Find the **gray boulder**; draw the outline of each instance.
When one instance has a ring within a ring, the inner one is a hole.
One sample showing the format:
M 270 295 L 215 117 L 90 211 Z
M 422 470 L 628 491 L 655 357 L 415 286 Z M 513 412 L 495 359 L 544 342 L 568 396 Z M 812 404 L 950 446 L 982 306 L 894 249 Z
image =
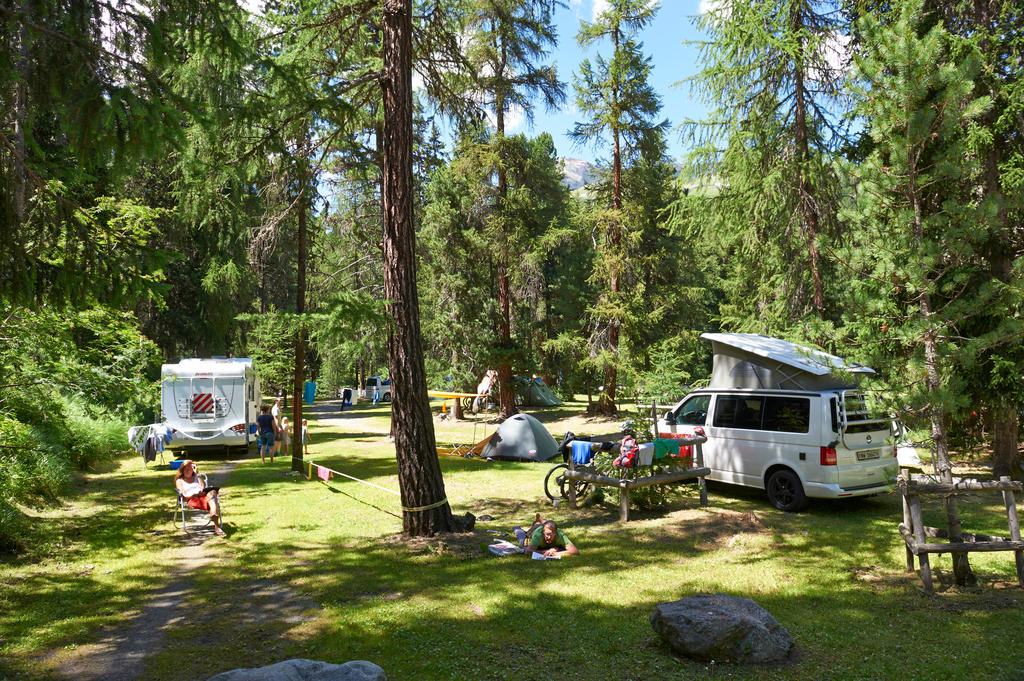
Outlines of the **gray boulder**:
M 291 659 L 260 668 L 244 668 L 227 671 L 210 678 L 209 681 L 386 681 L 385 671 L 371 662 L 359 660 L 339 665 L 304 659 Z
M 752 599 L 724 594 L 698 594 L 677 601 L 659 604 L 650 616 L 650 622 L 654 630 L 679 654 L 695 659 L 754 664 L 774 664 L 788 661 L 794 647 L 794 639 L 772 616 Z

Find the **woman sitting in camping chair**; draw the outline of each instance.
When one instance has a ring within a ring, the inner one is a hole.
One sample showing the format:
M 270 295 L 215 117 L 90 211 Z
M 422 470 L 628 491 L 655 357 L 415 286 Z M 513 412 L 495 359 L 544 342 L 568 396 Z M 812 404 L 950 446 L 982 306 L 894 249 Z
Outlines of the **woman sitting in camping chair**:
M 189 507 L 208 512 L 214 525 L 214 533 L 219 536 L 224 536 L 225 532 L 221 529 L 220 520 L 219 488 L 212 488 L 205 485 L 206 480 L 205 476 L 200 476 L 195 462 L 191 460 L 185 460 L 175 475 L 175 486 Z

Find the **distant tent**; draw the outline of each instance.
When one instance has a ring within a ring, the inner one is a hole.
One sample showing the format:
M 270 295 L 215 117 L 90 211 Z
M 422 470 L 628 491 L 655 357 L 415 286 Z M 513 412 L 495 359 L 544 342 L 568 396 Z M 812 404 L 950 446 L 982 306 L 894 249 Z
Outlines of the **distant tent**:
M 520 413 L 511 417 L 501 424 L 479 453 L 483 458 L 494 459 L 528 460 L 541 462 L 549 460 L 558 454 L 558 444 L 542 424 L 535 418 L 527 414 Z
M 540 377 L 529 378 L 521 376 L 515 378 L 515 387 L 517 403 L 523 406 L 557 406 L 563 403 L 550 389 Z

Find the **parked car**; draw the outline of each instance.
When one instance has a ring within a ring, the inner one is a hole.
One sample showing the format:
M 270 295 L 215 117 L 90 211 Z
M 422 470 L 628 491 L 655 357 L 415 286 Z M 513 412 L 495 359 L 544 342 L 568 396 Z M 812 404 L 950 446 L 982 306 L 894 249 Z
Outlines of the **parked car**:
M 380 399 L 386 402 L 391 400 L 391 383 L 390 379 L 385 379 L 380 376 L 371 376 L 366 379 L 365 392 L 367 398 L 372 399 L 375 389 L 379 389 L 380 393 Z
M 851 373 L 866 373 L 872 371 L 836 357 L 777 339 L 746 334 L 705 334 L 715 345 L 715 368 L 710 387 L 690 392 L 658 421 L 659 436 L 681 438 L 700 433 L 708 438 L 703 446 L 704 464 L 711 469 L 708 479 L 766 490 L 770 503 L 785 512 L 804 509 L 808 498 L 836 498 L 869 495 L 893 489 L 898 468 L 889 418 L 876 418 L 868 411 L 864 393 L 852 385 Z

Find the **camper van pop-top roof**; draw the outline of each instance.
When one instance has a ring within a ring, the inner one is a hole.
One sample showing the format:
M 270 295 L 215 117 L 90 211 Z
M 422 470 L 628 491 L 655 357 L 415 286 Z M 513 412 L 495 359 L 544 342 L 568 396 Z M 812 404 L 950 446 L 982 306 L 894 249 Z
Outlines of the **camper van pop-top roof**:
M 855 387 L 859 375 L 875 373 L 871 368 L 823 352 L 780 339 L 756 334 L 728 333 L 702 333 L 701 337 L 711 341 L 714 355 L 712 376 L 709 387 L 717 389 L 764 389 L 825 390 Z

